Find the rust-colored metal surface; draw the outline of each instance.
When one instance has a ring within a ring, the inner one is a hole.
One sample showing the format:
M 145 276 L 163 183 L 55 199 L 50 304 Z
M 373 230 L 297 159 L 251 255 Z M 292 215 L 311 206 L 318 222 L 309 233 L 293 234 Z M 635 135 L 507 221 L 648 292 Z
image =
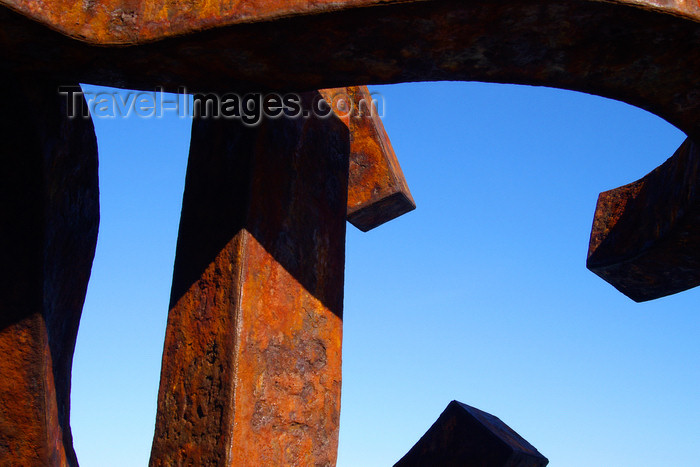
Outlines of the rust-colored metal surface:
M 451 466 L 526 467 L 545 467 L 549 461 L 533 446 L 498 418 L 490 414 L 457 401 L 452 401 L 438 419 L 409 452 L 397 463 L 394 467 Z
M 272 20 L 292 16 L 326 13 L 336 10 L 380 3 L 376 0 L 310 1 L 306 0 L 277 0 L 273 1 L 257 0 L 243 2 L 231 0 L 202 1 L 166 0 L 94 0 L 82 3 L 63 0 L 3 0 L 1 3 L 64 34 L 96 44 L 121 44 L 140 43 L 217 27 Z
M 375 7 L 393 4 L 415 3 L 426 0 L 345 0 L 338 1 L 282 0 L 270 1 L 258 0 L 242 2 L 232 0 L 196 1 L 170 0 L 96 0 L 80 3 L 63 0 L 1 0 L 2 4 L 69 36 L 97 44 L 122 44 L 141 43 L 213 28 L 299 16 L 320 15 L 362 7 Z M 696 19 L 700 18 L 700 4 L 694 1 L 678 0 L 604 0 L 610 3 L 634 6 L 650 10 Z
M 336 114 L 348 127 L 350 136 L 350 162 L 347 217 L 349 222 L 359 229 L 365 232 L 415 209 L 416 206 L 390 141 L 379 116 L 379 112 L 366 86 L 359 86 L 319 90 Z
M 74 346 L 96 244 L 98 221 L 97 148 L 91 120 L 68 121 L 66 108 L 57 94 L 55 82 L 31 81 L 25 76 L 3 74 L 1 81 L 5 93 L 0 114 L 0 217 L 4 220 L 0 232 L 0 374 L 0 464 L 11 466 L 77 466 L 69 423 L 70 409 L 70 377 Z
M 151 459 L 152 466 L 189 465 L 233 466 L 254 465 L 335 465 L 340 404 L 343 283 L 349 145 L 348 128 L 335 117 L 324 119 L 269 119 L 253 129 L 233 120 L 195 118 L 192 136 L 163 361 L 156 428 Z
M 700 153 L 698 145 L 687 139 L 670 159 L 639 181 L 600 194 L 596 208 L 588 255 L 587 267 L 633 300 L 640 302 L 654 299 L 679 292 L 700 285 Z

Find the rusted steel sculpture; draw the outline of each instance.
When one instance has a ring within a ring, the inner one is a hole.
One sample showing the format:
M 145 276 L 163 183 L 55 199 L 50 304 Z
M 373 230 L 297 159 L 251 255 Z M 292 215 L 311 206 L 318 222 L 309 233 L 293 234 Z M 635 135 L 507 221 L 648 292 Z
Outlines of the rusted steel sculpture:
M 89 121 L 65 119 L 65 103 L 51 94 L 57 86 L 85 82 L 130 88 L 225 92 L 310 91 L 330 87 L 426 80 L 472 80 L 554 86 L 615 98 L 653 112 L 685 131 L 690 138 L 674 160 L 635 185 L 601 195 L 592 234 L 589 267 L 636 300 L 650 299 L 697 285 L 694 140 L 700 139 L 700 5 L 680 0 L 489 0 L 474 2 L 430 0 L 371 0 L 262 2 L 146 0 L 0 0 L 0 65 L 12 95 L 5 101 L 2 198 L 4 291 L 0 309 L 0 455 L 22 465 L 75 465 L 69 423 L 70 363 L 94 247 L 98 213 L 94 134 Z M 322 121 L 266 121 L 256 129 L 225 127 L 231 123 L 196 121 L 178 245 L 152 464 L 185 459 L 219 465 L 236 462 L 252 441 L 264 460 L 333 463 L 340 378 L 343 212 L 364 231 L 414 206 L 384 134 L 376 120 L 331 119 Z M 295 158 L 274 165 L 272 146 Z M 353 100 L 367 91 L 356 89 L 348 92 Z M 214 137 L 217 144 L 200 141 L 205 134 Z M 226 185 L 226 173 L 239 183 Z M 226 150 L 239 147 L 236 159 Z
M 550 462 L 538 450 L 497 417 L 457 401 L 452 401 L 443 412 L 438 419 L 416 444 L 396 463 L 394 467 L 455 466 L 522 467 L 545 467 Z
M 613 285 L 620 291 L 637 302 L 647 301 L 676 293 L 700 285 L 700 178 L 700 154 L 696 145 L 690 140 L 686 140 L 672 158 L 637 182 L 599 194 L 587 261 L 588 268 Z

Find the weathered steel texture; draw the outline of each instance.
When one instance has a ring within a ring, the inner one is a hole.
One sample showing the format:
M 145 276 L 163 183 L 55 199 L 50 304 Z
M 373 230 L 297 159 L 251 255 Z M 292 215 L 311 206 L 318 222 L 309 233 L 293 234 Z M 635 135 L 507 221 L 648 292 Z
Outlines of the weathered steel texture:
M 97 167 L 97 148 L 92 122 L 88 119 L 68 120 L 65 104 L 58 96 L 56 83 L 42 81 L 42 77 L 2 74 L 1 82 L 4 93 L 0 115 L 0 217 L 4 220 L 0 229 L 0 420 L 0 464 L 14 466 L 77 466 L 70 427 L 70 378 L 74 346 L 96 244 L 99 217 Z
M 346 124 L 350 133 L 350 163 L 347 218 L 349 222 L 362 231 L 366 232 L 415 209 L 416 206 L 390 141 L 387 135 L 377 109 L 366 86 L 325 89 L 319 91 L 338 117 Z
M 0 3 L 69 36 L 96 44 L 129 44 L 140 43 L 216 28 L 300 16 L 321 15 L 363 7 L 374 7 L 394 4 L 423 2 L 427 0 L 357 0 L 323 1 L 302 0 L 254 1 L 241 2 L 232 0 L 204 1 L 164 0 L 151 1 L 143 0 L 96 0 L 80 3 L 68 0 L 1 0 Z M 700 18 L 700 3 L 683 0 L 604 0 L 610 3 L 633 6 L 655 11 L 682 16 L 696 20 Z
M 700 136 L 700 26 L 697 2 L 665 2 L 572 0 L 526 0 L 463 2 L 459 1 L 427 0 L 394 2 L 315 2 L 288 4 L 235 3 L 248 11 L 220 21 L 213 15 L 191 33 L 156 41 L 162 33 L 148 33 L 141 43 L 126 47 L 97 46 L 101 39 L 92 44 L 63 35 L 5 8 L 0 14 L 3 27 L 0 31 L 0 68 L 46 71 L 67 82 L 78 81 L 140 89 L 161 85 L 176 92 L 180 85 L 192 90 L 225 92 L 234 89 L 308 90 L 369 83 L 373 84 L 428 80 L 471 80 L 542 85 L 578 90 L 621 100 L 648 110 L 664 118 L 698 140 Z M 76 28 L 90 27 L 89 14 L 122 15 L 134 19 L 138 31 L 158 30 L 159 21 L 140 10 L 153 3 L 159 12 L 163 2 L 130 2 L 131 7 L 95 1 L 69 4 L 86 6 L 86 15 Z M 187 3 L 184 15 L 193 19 L 206 11 L 205 3 Z M 30 16 L 32 2 L 12 6 Z M 45 19 L 54 28 L 62 27 Z
M 292 16 L 326 13 L 345 8 L 380 4 L 378 0 L 351 0 L 318 2 L 305 0 L 249 1 L 244 2 L 229 0 L 206 1 L 164 0 L 149 1 L 141 0 L 93 0 L 87 4 L 66 0 L 3 0 L 1 3 L 64 34 L 96 44 L 123 44 L 140 43 L 217 27 L 271 20 Z
M 679 292 L 700 285 L 700 148 L 688 138 L 670 159 L 639 181 L 600 194 L 596 208 L 588 254 L 587 267 L 636 302 L 651 300 Z
M 248 2 L 214 2 L 113 0 L 73 1 L 0 0 L 0 71 L 50 76 L 58 83 L 88 82 L 141 89 L 156 85 L 202 91 L 259 90 L 306 90 L 355 84 L 431 80 L 472 80 L 545 85 L 583 91 L 618 99 L 654 112 L 700 140 L 700 10 L 697 2 L 634 0 L 387 1 L 380 0 Z M 179 458 L 222 465 L 300 459 L 325 464 L 335 459 L 340 378 L 340 307 L 342 303 L 342 261 L 339 232 L 343 225 L 346 191 L 317 188 L 346 183 L 335 168 L 314 167 L 296 156 L 270 164 L 276 154 L 290 154 L 292 142 L 304 141 L 303 147 L 334 146 L 322 138 L 341 138 L 336 131 L 318 136 L 329 122 L 300 124 L 282 120 L 219 137 L 229 147 L 243 148 L 244 159 L 218 161 L 217 170 L 193 166 L 200 179 L 190 179 L 174 281 L 152 464 L 176 462 Z M 3 187 L 9 194 L 32 187 L 43 196 L 21 202 L 33 209 L 20 210 L 7 203 L 8 217 L 19 216 L 20 222 L 2 235 L 20 245 L 3 264 L 18 265 L 20 273 L 9 278 L 3 325 L 3 373 L 18 376 L 1 383 L 9 402 L 38 387 L 42 395 L 30 400 L 25 412 L 4 404 L 2 449 L 19 451 L 38 439 L 29 462 L 74 462 L 68 426 L 68 398 L 70 358 L 94 244 L 97 202 L 88 183 L 60 187 L 62 170 L 67 181 L 90 171 L 88 162 L 78 161 L 75 172 L 33 161 L 35 172 L 50 181 Z M 18 430 L 28 415 L 48 422 Z M 24 163 L 13 161 L 20 176 L 31 176 Z M 20 433 L 30 444 L 10 445 Z M 23 335 L 31 339 L 25 348 L 15 344 Z M 44 140 L 40 149 L 62 148 Z M 265 146 L 264 137 L 284 144 Z M 44 128 L 36 134 L 54 135 Z
M 340 401 L 343 282 L 349 145 L 348 128 L 335 117 L 324 119 L 266 119 L 258 127 L 247 127 L 237 120 L 195 118 L 191 143 L 161 377 L 156 428 L 150 465 L 157 466 L 184 465 L 234 466 L 251 465 L 335 465 Z
M 549 461 L 540 452 L 497 417 L 457 401 L 452 401 L 438 419 L 416 444 L 394 467 L 422 466 L 460 467 L 467 466 L 500 467 L 545 467 Z

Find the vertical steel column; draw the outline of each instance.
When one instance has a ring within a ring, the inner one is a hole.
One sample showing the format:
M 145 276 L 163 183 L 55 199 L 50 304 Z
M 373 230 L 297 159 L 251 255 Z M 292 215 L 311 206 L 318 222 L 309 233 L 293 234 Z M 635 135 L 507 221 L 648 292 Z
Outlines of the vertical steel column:
M 4 92 L 0 120 L 0 315 L 0 458 L 16 466 L 77 465 L 69 422 L 71 368 L 76 336 L 95 250 L 99 218 L 97 145 L 91 120 L 79 117 L 69 120 L 67 98 L 59 95 L 58 83 L 43 82 L 35 76 L 13 76 L 5 72 L 1 79 Z
M 179 465 L 335 465 L 340 404 L 343 282 L 349 146 L 348 128 L 336 118 L 312 119 L 266 119 L 257 127 L 247 127 L 238 120 L 195 118 L 194 122 L 178 242 L 158 401 L 158 410 L 151 462 L 152 466 Z M 311 93 L 304 96 L 307 101 L 319 94 Z

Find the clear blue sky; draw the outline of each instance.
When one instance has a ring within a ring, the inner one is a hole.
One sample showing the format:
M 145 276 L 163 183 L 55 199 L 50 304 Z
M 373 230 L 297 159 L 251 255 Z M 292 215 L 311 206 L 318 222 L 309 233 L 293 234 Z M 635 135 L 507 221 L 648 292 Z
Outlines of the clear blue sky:
M 424 83 L 371 87 L 383 95 L 386 105 L 384 123 L 419 208 L 415 211 L 364 235 L 348 224 L 345 300 L 343 384 L 339 467 L 390 466 L 410 449 L 453 398 L 498 416 L 548 457 L 552 467 L 688 467 L 700 465 L 697 454 L 700 438 L 700 290 L 694 290 L 644 304 L 633 303 L 584 267 L 597 193 L 637 180 L 671 156 L 685 136 L 660 118 L 625 104 L 585 94 L 544 88 L 468 83 Z M 146 466 L 154 428 L 158 382 L 191 121 L 168 113 L 165 118 L 95 119 L 100 155 L 101 222 L 97 251 L 79 333 L 73 369 L 72 425 L 78 459 L 83 467 Z

